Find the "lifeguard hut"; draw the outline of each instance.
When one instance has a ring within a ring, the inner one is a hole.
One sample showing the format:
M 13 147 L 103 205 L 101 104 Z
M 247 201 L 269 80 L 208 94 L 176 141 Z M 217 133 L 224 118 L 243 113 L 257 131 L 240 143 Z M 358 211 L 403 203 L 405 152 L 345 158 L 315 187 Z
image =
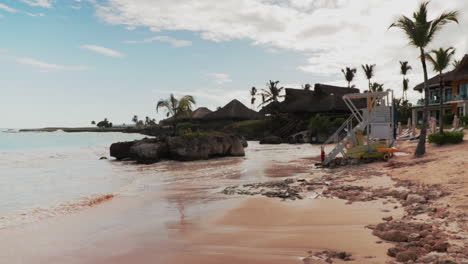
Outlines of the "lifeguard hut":
M 332 151 L 322 156 L 322 165 L 327 165 L 339 155 L 345 158 L 357 159 L 374 158 L 388 160 L 396 150 L 393 147 L 395 139 L 395 124 L 393 98 L 393 92 L 390 90 L 380 92 L 358 93 L 344 95 L 343 99 L 352 114 L 332 136 L 323 144 L 322 148 L 323 152 L 327 146 L 331 144 L 336 144 Z M 358 108 L 364 106 L 365 101 L 365 108 Z

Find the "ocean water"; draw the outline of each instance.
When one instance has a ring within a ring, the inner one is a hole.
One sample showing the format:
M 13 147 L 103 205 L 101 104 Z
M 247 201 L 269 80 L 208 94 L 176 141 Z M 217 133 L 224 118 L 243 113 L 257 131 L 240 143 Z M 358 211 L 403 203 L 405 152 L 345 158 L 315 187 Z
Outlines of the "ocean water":
M 109 133 L 68 133 L 60 132 L 0 133 L 0 227 L 16 222 L 22 222 L 27 219 L 18 220 L 17 215 L 24 216 L 21 218 L 32 217 L 29 213 L 34 209 L 37 216 L 44 217 L 49 214 L 56 214 L 49 208 L 55 208 L 59 210 L 72 210 L 73 204 L 80 204 L 92 197 L 114 192 L 128 185 L 134 179 L 129 175 L 114 173 L 115 167 L 110 160 L 100 160 L 100 157 L 109 157 L 109 147 L 112 142 L 127 141 L 144 138 L 139 134 Z
M 150 165 L 138 165 L 131 162 L 116 162 L 109 155 L 109 147 L 112 142 L 135 140 L 145 137 L 138 134 L 110 133 L 67 133 L 63 132 L 19 133 L 0 133 L 0 229 L 39 221 L 62 215 L 69 215 L 88 208 L 88 204 L 109 194 L 116 195 L 111 203 L 120 203 L 121 199 L 128 198 L 136 199 L 145 209 L 138 213 L 144 215 L 157 212 L 161 215 L 167 215 L 171 212 L 179 212 L 182 203 L 184 209 L 190 205 L 197 210 L 227 186 L 308 174 L 314 163 L 310 158 L 320 154 L 320 148 L 312 145 L 260 145 L 256 142 L 249 142 L 245 157 L 229 157 L 203 161 L 187 162 L 165 161 Z M 106 156 L 106 160 L 99 159 Z

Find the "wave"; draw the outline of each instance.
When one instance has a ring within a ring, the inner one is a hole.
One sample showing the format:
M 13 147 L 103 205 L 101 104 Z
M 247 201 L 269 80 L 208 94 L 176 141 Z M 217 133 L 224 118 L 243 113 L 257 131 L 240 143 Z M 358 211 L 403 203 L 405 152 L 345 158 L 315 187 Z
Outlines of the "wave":
M 88 208 L 95 207 L 103 203 L 111 200 L 117 196 L 113 194 L 102 194 L 100 195 L 95 195 L 88 197 L 84 197 L 76 201 L 60 204 L 60 205 L 45 209 L 43 208 L 36 208 L 32 210 L 25 212 L 15 213 L 8 215 L 4 216 L 0 216 L 0 229 L 11 227 L 34 222 L 58 216 L 72 214 L 84 209 Z

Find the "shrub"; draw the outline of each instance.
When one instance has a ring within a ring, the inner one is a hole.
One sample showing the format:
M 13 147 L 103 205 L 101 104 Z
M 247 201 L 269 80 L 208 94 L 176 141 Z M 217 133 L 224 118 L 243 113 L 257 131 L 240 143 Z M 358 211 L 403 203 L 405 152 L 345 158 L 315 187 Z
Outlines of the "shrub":
M 177 124 L 177 128 L 178 134 L 183 134 L 187 132 L 197 131 L 199 129 L 199 125 L 198 124 L 194 124 L 189 122 L 182 122 L 184 123 L 179 123 Z
M 222 131 L 228 133 L 235 134 L 243 136 L 248 139 L 257 139 L 263 137 L 264 132 L 267 130 L 267 121 L 265 120 L 249 120 L 247 121 L 243 121 L 230 124 L 223 128 Z
M 452 124 L 454 118 L 454 114 L 446 114 L 443 116 L 443 120 L 444 124 L 448 125 Z
M 343 118 L 336 118 L 332 123 L 333 127 L 339 128 L 346 120 Z
M 322 116 L 318 114 L 316 115 L 310 119 L 309 124 L 309 129 L 315 130 L 319 132 L 328 132 L 328 131 L 332 125 L 332 124 L 329 118 L 327 117 Z
M 468 125 L 468 115 L 460 117 L 460 122 L 465 125 Z
M 462 132 L 445 132 L 442 134 L 438 133 L 434 133 L 430 135 L 429 135 L 428 139 L 430 143 L 434 143 L 439 145 L 448 144 L 455 144 L 463 142 L 464 133 Z

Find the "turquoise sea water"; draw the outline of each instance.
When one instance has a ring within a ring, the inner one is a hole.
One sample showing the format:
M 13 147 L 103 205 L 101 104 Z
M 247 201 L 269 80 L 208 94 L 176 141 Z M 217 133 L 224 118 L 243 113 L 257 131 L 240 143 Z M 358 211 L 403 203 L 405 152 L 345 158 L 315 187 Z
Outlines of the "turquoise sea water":
M 30 214 L 33 209 L 41 218 L 45 214 L 55 214 L 55 211 L 47 211 L 50 207 L 62 206 L 61 210 L 68 210 L 70 207 L 62 207 L 67 203 L 76 203 L 96 196 L 118 192 L 128 186 L 135 180 L 136 174 L 119 169 L 119 164 L 114 163 L 109 155 L 109 147 L 111 143 L 122 141 L 129 141 L 145 137 L 139 134 L 109 133 L 68 133 L 60 132 L 0 133 L 0 227 L 20 223 L 26 219 L 18 219 L 18 215 L 22 217 L 36 217 Z M 109 160 L 99 160 L 106 156 Z
M 77 133 L 67 133 L 62 131 L 52 132 L 38 132 L 10 133 L 7 131 L 15 131 L 17 130 L 5 129 L 0 129 L 0 152 L 5 151 L 24 151 L 35 150 L 58 149 L 65 149 L 96 146 L 106 146 L 118 141 L 141 139 L 143 136 L 139 134 L 111 133 L 95 133 L 91 132 Z

